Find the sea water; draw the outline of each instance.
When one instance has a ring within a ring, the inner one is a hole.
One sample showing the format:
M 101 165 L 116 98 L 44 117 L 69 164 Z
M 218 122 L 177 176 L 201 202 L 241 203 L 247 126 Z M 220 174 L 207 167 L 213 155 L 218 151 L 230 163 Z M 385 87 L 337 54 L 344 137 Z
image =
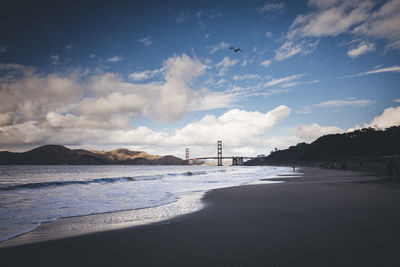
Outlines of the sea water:
M 164 220 L 168 218 L 201 209 L 201 197 L 204 192 L 213 189 L 240 185 L 250 183 L 273 176 L 289 172 L 290 168 L 282 167 L 212 166 L 70 166 L 65 166 L 0 166 L 0 242 L 32 231 L 43 223 L 65 218 L 84 216 L 91 219 L 82 224 L 75 224 L 75 228 L 101 227 L 101 224 L 117 224 L 123 222 L 127 225 L 133 221 L 137 224 Z M 96 214 L 107 214 L 108 212 L 114 216 L 96 217 Z M 78 231 L 83 229 L 74 229 Z

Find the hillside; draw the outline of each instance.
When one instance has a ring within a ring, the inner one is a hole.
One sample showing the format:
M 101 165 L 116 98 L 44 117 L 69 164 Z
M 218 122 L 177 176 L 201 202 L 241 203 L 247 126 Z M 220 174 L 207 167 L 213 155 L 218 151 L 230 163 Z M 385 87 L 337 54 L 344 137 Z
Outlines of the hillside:
M 160 156 L 152 155 L 142 151 L 131 151 L 127 149 L 118 149 L 111 151 L 91 151 L 80 149 L 72 150 L 60 145 L 45 145 L 26 152 L 16 153 L 5 151 L 0 151 L 0 165 L 61 165 L 65 164 L 76 165 L 106 165 L 110 164 L 115 165 L 181 165 L 185 164 L 185 161 L 173 156 Z
M 310 144 L 305 143 L 301 143 L 284 150 L 273 151 L 269 156 L 255 159 L 247 162 L 246 165 L 274 165 L 299 164 L 333 162 L 358 162 L 361 164 L 366 161 L 396 155 L 400 155 L 400 125 L 383 130 L 377 130 L 370 128 L 347 133 L 322 136 Z

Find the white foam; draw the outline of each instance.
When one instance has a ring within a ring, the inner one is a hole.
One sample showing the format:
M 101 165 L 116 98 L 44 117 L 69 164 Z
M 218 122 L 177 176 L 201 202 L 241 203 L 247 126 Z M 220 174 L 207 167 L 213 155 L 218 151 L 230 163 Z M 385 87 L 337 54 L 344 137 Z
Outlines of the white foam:
M 1 243 L 0 247 L 4 247 L 37 242 L 75 236 L 85 234 L 97 232 L 124 228 L 160 222 L 166 223 L 171 219 L 175 217 L 191 213 L 199 210 L 203 207 L 202 198 L 205 192 L 193 192 L 193 193 L 182 195 L 174 202 L 167 204 L 149 208 L 91 215 L 65 218 L 61 218 L 55 221 L 44 223 L 31 232 L 19 236 Z

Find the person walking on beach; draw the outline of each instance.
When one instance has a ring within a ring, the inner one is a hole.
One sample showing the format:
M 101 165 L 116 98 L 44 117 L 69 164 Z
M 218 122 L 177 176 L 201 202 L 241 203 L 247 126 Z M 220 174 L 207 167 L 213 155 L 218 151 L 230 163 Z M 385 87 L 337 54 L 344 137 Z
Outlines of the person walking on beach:
M 295 165 L 293 165 L 293 172 L 295 172 Z

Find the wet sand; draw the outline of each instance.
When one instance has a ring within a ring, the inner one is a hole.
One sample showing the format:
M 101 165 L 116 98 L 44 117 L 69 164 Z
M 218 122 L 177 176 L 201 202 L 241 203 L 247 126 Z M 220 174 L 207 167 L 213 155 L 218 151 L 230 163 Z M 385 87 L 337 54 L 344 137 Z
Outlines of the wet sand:
M 214 190 L 206 194 L 203 200 L 206 206 L 200 211 L 159 223 L 96 233 L 61 239 L 5 248 L 0 248 L 1 266 L 400 266 L 400 189 L 399 182 L 376 180 L 378 181 L 366 181 L 372 178 L 362 174 L 332 170 L 304 169 L 304 177 L 278 177 L 273 179 L 287 181 L 287 183 L 251 185 Z

